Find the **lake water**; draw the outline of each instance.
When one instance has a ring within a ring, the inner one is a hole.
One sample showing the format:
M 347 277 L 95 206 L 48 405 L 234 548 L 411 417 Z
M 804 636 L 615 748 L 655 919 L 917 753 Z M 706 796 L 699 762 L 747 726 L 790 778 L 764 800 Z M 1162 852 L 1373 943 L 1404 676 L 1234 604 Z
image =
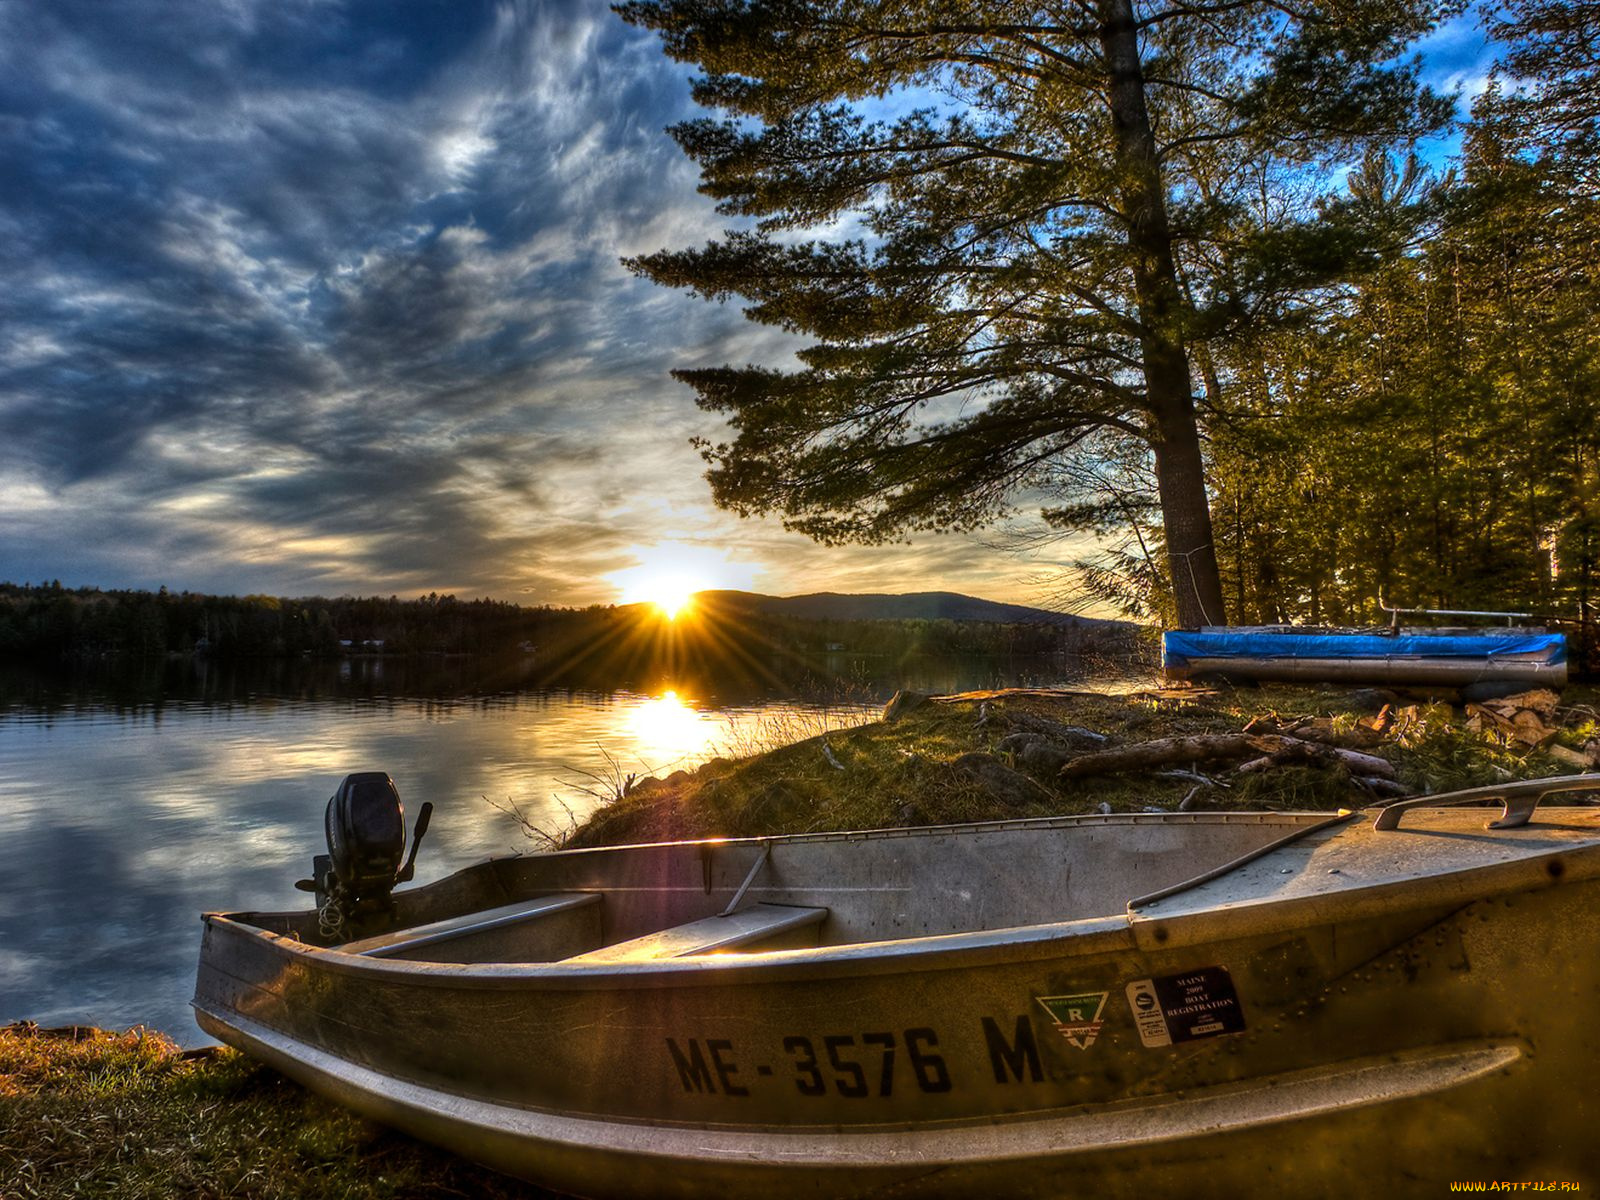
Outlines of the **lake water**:
M 784 692 L 781 686 L 688 689 L 669 680 L 638 681 L 613 689 L 549 688 L 530 669 L 490 672 L 470 663 L 346 660 L 225 670 L 200 662 L 169 663 L 141 674 L 103 672 L 65 676 L 0 669 L 0 1022 L 29 1018 L 42 1024 L 151 1025 L 189 1045 L 204 1042 L 188 1009 L 203 910 L 303 908 L 310 898 L 292 887 L 323 848 L 322 821 L 327 798 L 349 771 L 384 770 L 393 775 L 411 817 L 424 799 L 435 803 L 434 817 L 417 863 L 417 880 L 425 883 L 485 857 L 535 850 L 507 805 L 554 832 L 585 816 L 616 772 L 658 773 L 870 718 L 897 683 L 938 691 L 1082 681 L 1076 665 L 1058 662 L 925 664 L 887 679 L 857 670 L 856 683 L 824 701 Z

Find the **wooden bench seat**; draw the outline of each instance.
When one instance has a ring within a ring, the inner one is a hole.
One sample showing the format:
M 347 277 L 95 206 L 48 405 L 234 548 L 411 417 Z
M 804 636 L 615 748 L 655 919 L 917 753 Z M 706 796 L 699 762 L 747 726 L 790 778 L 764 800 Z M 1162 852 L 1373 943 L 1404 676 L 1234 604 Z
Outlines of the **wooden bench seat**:
M 714 916 L 662 930 L 569 958 L 565 962 L 589 964 L 612 963 L 681 957 L 763 944 L 766 950 L 816 944 L 815 929 L 827 915 L 829 909 L 759 903 L 726 916 Z
M 602 898 L 601 893 L 566 893 L 542 896 L 491 909 L 482 910 L 443 920 L 398 930 L 338 946 L 342 952 L 372 957 L 428 957 L 417 952 L 509 927 L 598 904 Z

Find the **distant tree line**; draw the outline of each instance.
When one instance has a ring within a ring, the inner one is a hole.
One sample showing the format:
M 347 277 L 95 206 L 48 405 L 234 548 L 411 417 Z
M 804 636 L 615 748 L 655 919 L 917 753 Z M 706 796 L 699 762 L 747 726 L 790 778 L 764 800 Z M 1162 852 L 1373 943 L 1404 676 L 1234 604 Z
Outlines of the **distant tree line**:
M 885 657 L 982 654 L 1028 655 L 1112 649 L 1128 641 L 1126 630 L 1097 623 L 990 623 L 946 620 L 839 621 L 708 610 L 675 624 L 665 623 L 650 606 L 526 607 L 506 602 L 431 594 L 419 598 L 216 596 L 189 592 L 75 589 L 51 584 L 0 584 L 0 656 L 40 660 L 147 659 L 173 655 L 203 655 L 224 659 L 381 654 L 536 655 L 541 663 L 635 670 L 674 661 L 826 655 L 830 650 Z
M 462 601 L 451 595 L 404 600 L 394 597 L 288 599 L 263 595 L 215 596 L 189 592 L 65 589 L 58 582 L 39 585 L 0 584 L 0 653 L 42 658 L 147 657 L 201 653 L 225 658 L 339 654 L 352 652 L 415 653 L 485 653 L 513 651 L 545 634 L 551 627 L 583 619 L 581 611 L 519 606 L 491 600 Z

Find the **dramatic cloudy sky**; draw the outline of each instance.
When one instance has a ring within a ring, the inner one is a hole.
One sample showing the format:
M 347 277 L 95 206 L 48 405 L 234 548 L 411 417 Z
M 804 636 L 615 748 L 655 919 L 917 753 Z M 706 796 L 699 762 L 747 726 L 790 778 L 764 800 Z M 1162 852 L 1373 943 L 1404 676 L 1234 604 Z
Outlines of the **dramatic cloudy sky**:
M 737 313 L 631 278 L 619 256 L 702 241 L 724 224 L 695 191 L 696 173 L 662 129 L 690 112 L 684 71 L 596 0 L 0 0 L 0 580 L 288 594 L 444 592 L 559 604 L 614 600 L 665 558 L 685 561 L 711 582 L 766 591 L 959 589 L 1000 599 L 1035 600 L 1050 559 L 1021 560 L 974 539 L 928 537 L 909 547 L 838 550 L 715 511 L 688 436 L 718 428 L 666 374 L 674 365 L 783 359 L 784 344 Z M 1430 52 L 1435 83 L 1474 82 L 1483 48 L 1470 32 L 1437 38 Z

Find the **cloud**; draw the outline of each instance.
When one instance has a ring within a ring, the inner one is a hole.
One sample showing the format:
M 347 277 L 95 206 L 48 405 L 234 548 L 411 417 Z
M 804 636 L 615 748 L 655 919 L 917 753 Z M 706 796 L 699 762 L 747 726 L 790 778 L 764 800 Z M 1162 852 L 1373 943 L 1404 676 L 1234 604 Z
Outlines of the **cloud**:
M 599 0 L 382 4 L 308 0 L 30 0 L 0 8 L 0 261 L 9 282 L 0 311 L 0 578 L 278 593 L 451 591 L 577 604 L 615 598 L 605 574 L 628 566 L 629 548 L 675 538 L 743 549 L 775 590 L 803 589 L 831 572 L 880 589 L 926 582 L 929 569 L 998 586 L 989 552 L 970 540 L 937 540 L 927 552 L 823 550 L 766 522 L 742 523 L 714 510 L 689 435 L 720 432 L 667 371 L 690 363 L 786 360 L 788 337 L 629 275 L 621 256 L 702 241 L 722 225 L 663 126 L 691 113 L 685 72 Z

